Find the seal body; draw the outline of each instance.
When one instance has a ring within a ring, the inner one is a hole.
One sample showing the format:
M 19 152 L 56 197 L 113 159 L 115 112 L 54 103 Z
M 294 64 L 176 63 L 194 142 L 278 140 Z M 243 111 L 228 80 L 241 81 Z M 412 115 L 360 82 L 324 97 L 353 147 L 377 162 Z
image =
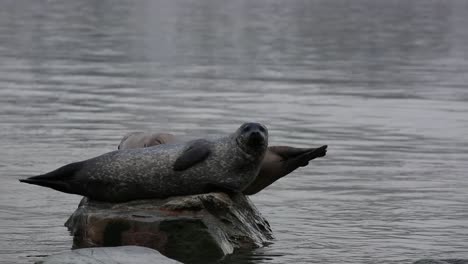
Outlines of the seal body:
M 316 148 L 298 148 L 287 146 L 269 146 L 262 161 L 260 170 L 254 181 L 250 183 L 248 187 L 243 190 L 243 193 L 247 195 L 252 195 L 257 193 L 264 189 L 276 181 L 287 175 L 298 168 L 303 167 L 308 165 L 309 161 L 326 155 L 327 147 L 326 145 Z M 119 145 L 119 149 L 141 148 L 173 143 L 178 141 L 174 135 L 166 133 L 155 133 L 135 132 L 124 136 Z
M 241 192 L 256 178 L 268 144 L 268 133 L 265 127 L 257 123 L 246 123 L 230 136 L 211 141 L 202 139 L 178 144 L 167 144 L 152 147 L 114 151 L 85 161 L 69 164 L 49 173 L 25 179 L 20 181 L 52 188 L 64 192 L 82 195 L 97 200 L 115 202 L 149 198 L 163 198 L 171 196 L 197 194 L 213 191 Z
M 133 148 L 148 147 L 163 144 L 173 143 L 177 140 L 174 135 L 166 133 L 151 133 L 137 132 L 133 132 L 126 135 L 122 138 L 121 142 L 118 147 L 118 149 L 128 149 Z

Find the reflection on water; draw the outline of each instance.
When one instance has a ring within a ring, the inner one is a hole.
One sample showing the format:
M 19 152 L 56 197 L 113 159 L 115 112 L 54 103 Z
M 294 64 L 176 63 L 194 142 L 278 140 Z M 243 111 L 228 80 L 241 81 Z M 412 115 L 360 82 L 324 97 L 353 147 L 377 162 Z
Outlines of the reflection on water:
M 0 167 L 1 263 L 30 263 L 42 255 L 67 250 L 72 244 L 63 223 L 78 205 L 79 197 L 18 183 L 19 178 L 49 171 L 64 164 L 89 158 L 115 149 L 122 135 L 135 130 L 167 131 L 190 137 L 223 135 L 232 131 L 243 121 L 264 122 L 270 129 L 271 143 L 299 146 L 329 145 L 329 155 L 301 169 L 252 198 L 270 222 L 277 238 L 271 246 L 236 256 L 230 262 L 273 263 L 352 263 L 399 262 L 431 257 L 452 258 L 467 257 L 468 239 L 468 184 L 466 177 L 468 166 L 468 33 L 468 4 L 464 1 L 403 1 L 346 0 L 292 1 L 182 1 L 30 1 L 4 1 L 0 10 L 0 142 L 2 149 Z

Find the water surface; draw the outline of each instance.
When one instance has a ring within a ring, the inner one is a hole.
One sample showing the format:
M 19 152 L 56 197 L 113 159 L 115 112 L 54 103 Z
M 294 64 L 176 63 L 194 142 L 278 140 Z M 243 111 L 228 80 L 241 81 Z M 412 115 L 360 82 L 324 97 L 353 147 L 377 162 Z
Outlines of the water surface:
M 69 249 L 72 240 L 63 224 L 77 206 L 80 197 L 20 183 L 19 178 L 46 172 L 68 163 L 86 159 L 115 149 L 124 133 L 137 130 L 171 132 L 181 136 L 220 136 L 231 132 L 245 121 L 259 121 L 269 126 L 271 144 L 299 146 L 329 145 L 329 155 L 293 173 L 252 198 L 273 228 L 276 238 L 272 245 L 238 257 L 231 262 L 275 263 L 408 263 L 421 258 L 468 258 L 468 30 L 468 5 L 466 1 L 384 0 L 252 1 L 189 0 L 185 1 L 20 1 L 6 0 L 0 10 L 0 263 L 31 263 L 39 257 Z

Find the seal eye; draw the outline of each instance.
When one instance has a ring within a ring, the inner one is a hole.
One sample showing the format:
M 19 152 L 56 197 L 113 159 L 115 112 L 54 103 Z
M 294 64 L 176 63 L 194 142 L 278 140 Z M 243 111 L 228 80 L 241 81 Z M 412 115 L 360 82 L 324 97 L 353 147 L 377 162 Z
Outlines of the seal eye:
M 246 126 L 242 129 L 242 133 L 245 133 L 250 131 L 251 129 L 251 127 L 247 125 L 248 126 Z
M 263 126 L 259 126 L 259 130 L 263 133 L 265 132 L 265 128 Z

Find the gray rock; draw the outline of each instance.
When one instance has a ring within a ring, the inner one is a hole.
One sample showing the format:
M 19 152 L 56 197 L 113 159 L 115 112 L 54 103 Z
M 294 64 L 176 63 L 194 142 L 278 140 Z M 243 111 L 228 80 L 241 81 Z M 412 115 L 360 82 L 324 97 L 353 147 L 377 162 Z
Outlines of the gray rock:
M 152 248 L 171 258 L 184 262 L 204 262 L 218 259 L 239 249 L 253 249 L 264 245 L 274 237 L 269 225 L 248 198 L 242 194 L 207 193 L 207 194 L 173 197 L 165 199 L 138 200 L 122 203 L 109 203 L 92 201 L 84 198 L 77 209 L 71 216 L 65 224 L 74 237 L 74 248 L 109 246 L 136 245 Z
M 412 263 L 415 264 L 468 264 L 468 259 L 422 259 Z
M 79 249 L 61 253 L 60 254 L 52 255 L 37 263 L 38 264 L 120 264 L 124 263 L 141 264 L 146 264 L 150 263 L 159 264 L 176 264 L 181 262 L 179 262 L 168 258 L 162 255 L 157 251 L 149 248 L 134 246 L 124 246 L 120 247 L 109 247 L 93 248 Z

